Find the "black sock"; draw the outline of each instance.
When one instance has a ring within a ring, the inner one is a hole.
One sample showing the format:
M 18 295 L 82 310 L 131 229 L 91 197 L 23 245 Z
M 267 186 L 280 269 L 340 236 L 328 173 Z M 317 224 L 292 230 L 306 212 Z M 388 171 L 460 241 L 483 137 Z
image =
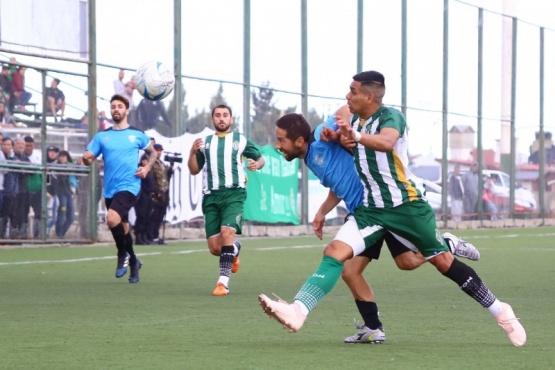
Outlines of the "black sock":
M 126 252 L 130 255 L 130 259 L 129 261 L 130 265 L 134 265 L 136 262 L 136 256 L 134 252 L 133 245 L 133 239 L 130 232 L 125 235 L 125 248 Z
M 110 230 L 113 236 L 116 246 L 118 253 L 117 252 L 118 257 L 124 257 L 126 252 L 125 243 L 125 230 L 122 223 L 119 223 L 119 224 L 112 228 Z
M 456 259 L 454 259 L 453 263 L 444 275 L 458 284 L 461 289 L 484 307 L 490 307 L 494 302 L 496 298 L 493 294 L 482 281 L 475 271 L 471 267 Z
M 365 301 L 355 300 L 358 309 L 364 321 L 365 326 L 369 328 L 374 330 L 380 328 L 382 328 L 382 324 L 379 318 L 378 308 L 376 302 L 369 302 Z
M 229 277 L 231 274 L 231 270 L 234 258 L 234 249 L 232 245 L 230 246 L 223 246 L 221 250 L 219 263 L 220 265 L 220 276 L 225 276 Z

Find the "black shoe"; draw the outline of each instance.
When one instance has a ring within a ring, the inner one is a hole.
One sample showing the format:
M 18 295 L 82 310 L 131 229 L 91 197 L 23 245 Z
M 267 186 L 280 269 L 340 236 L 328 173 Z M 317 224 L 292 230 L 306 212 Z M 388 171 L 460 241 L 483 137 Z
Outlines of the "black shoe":
M 129 283 L 138 283 L 140 279 L 139 278 L 139 270 L 141 269 L 142 265 L 142 261 L 138 258 L 136 258 L 136 262 L 134 265 L 130 265 L 130 275 L 128 279 Z

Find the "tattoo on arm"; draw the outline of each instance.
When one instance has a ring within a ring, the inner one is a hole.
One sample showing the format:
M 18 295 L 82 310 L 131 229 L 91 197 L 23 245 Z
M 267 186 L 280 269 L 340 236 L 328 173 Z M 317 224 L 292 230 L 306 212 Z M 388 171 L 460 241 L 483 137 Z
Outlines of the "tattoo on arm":
M 156 162 L 157 158 L 157 156 L 154 149 L 152 145 L 149 145 L 146 149 L 145 147 L 145 152 L 148 156 L 148 162 L 149 168 L 152 168 L 153 164 Z

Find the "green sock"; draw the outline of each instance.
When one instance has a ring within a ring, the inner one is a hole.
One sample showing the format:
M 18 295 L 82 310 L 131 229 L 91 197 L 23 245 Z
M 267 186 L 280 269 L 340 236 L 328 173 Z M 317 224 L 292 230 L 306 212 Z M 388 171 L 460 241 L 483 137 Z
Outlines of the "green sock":
M 310 312 L 322 298 L 332 290 L 336 283 L 339 279 L 343 268 L 343 263 L 335 258 L 327 256 L 324 256 L 320 265 L 313 275 L 306 281 L 297 294 L 294 299 L 303 303 Z

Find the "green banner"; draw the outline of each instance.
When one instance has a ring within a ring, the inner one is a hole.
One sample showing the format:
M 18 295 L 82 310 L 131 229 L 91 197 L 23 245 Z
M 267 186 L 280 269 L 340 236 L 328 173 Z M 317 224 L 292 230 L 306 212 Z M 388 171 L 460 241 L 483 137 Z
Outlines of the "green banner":
M 247 198 L 244 211 L 244 220 L 253 221 L 268 223 L 287 223 L 296 225 L 300 224 L 297 207 L 298 183 L 298 159 L 289 162 L 272 145 L 266 145 L 260 149 L 265 160 L 265 166 L 259 171 L 252 171 L 246 170 L 248 179 L 247 184 Z

